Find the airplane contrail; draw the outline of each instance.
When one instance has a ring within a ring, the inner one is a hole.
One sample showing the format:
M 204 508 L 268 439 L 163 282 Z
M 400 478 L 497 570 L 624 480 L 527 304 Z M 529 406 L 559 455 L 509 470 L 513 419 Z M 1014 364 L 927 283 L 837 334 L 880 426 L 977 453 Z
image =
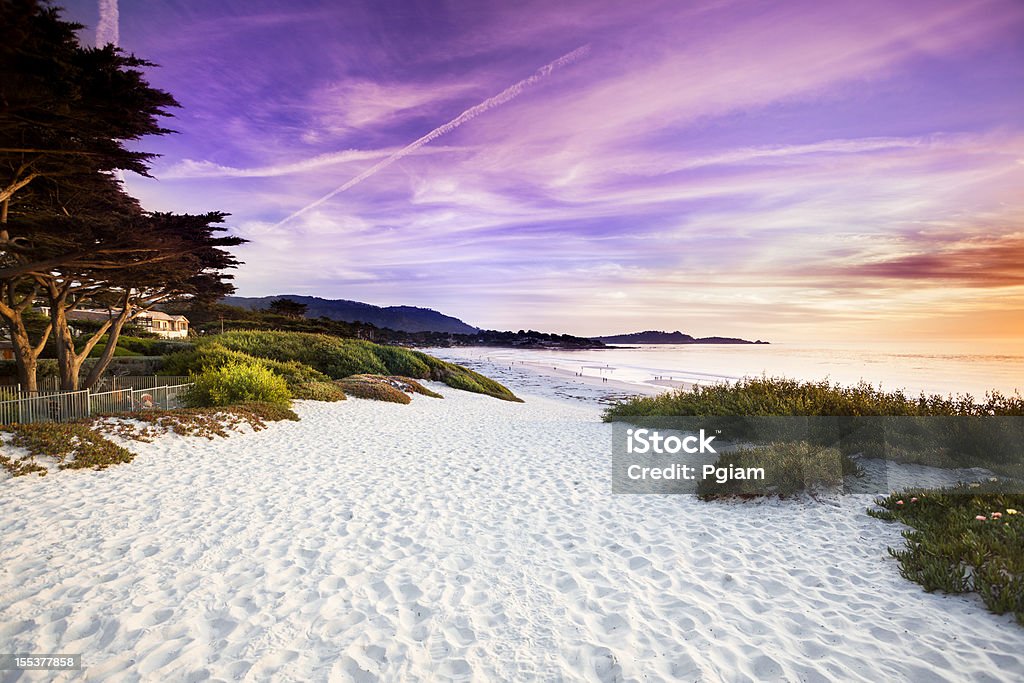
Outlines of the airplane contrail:
M 119 13 L 118 0 L 99 0 L 99 19 L 96 31 L 96 46 L 101 47 L 113 43 L 115 46 L 119 44 Z
M 498 94 L 464 111 L 457 117 L 433 130 L 382 160 L 327 194 L 294 212 L 276 224 L 275 228 L 280 226 L 327 201 L 336 195 L 347 190 L 423 146 L 451 131 L 486 111 L 512 100 L 528 88 L 551 74 L 554 70 L 571 64 L 586 55 L 590 49 L 589 45 L 584 45 L 538 69 L 533 75 L 510 86 Z

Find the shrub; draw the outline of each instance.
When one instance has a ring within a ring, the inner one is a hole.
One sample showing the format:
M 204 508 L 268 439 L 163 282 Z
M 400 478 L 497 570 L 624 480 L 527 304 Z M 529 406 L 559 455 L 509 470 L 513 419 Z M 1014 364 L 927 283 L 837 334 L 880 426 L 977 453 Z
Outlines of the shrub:
M 346 394 L 359 398 L 405 404 L 409 404 L 412 400 L 404 391 L 394 386 L 383 377 L 368 375 L 358 375 L 342 379 L 335 382 Z
M 322 334 L 292 332 L 232 331 L 216 337 L 214 342 L 227 351 L 279 362 L 297 361 L 333 379 L 339 379 L 361 374 L 400 376 L 441 381 L 455 388 L 487 395 L 509 401 L 520 401 L 512 392 L 499 383 L 464 367 L 437 359 L 421 352 L 400 347 L 379 345 L 363 340 L 343 338 Z M 165 366 L 167 374 L 175 374 L 176 366 Z
M 241 352 L 229 350 L 219 343 L 213 342 L 199 345 L 189 350 L 175 353 L 166 357 L 160 370 L 161 374 L 176 375 L 199 374 L 207 370 L 220 368 L 231 363 L 240 363 L 257 364 L 266 368 L 285 379 L 290 391 L 297 397 L 306 385 L 317 382 L 328 383 L 330 378 L 322 373 L 297 361 L 277 361 L 269 359 L 257 358 Z
M 876 501 L 878 508 L 868 510 L 868 515 L 888 521 L 899 521 L 913 528 L 903 532 L 905 547 L 900 550 L 889 548 L 888 553 L 899 561 L 901 576 L 919 584 L 928 592 L 938 590 L 949 593 L 977 592 L 989 610 L 997 614 L 1012 613 L 1019 624 L 1024 625 L 1024 524 L 1024 493 L 1020 492 L 1019 482 L 996 479 L 981 483 L 963 484 L 943 489 L 906 489 Z
M 200 374 L 207 370 L 219 368 L 231 362 L 256 362 L 255 358 L 242 353 L 230 350 L 217 342 L 206 342 L 197 345 L 190 349 L 176 352 L 165 356 L 159 373 L 163 375 L 179 375 Z
M 293 398 L 298 399 L 328 402 L 334 402 L 346 399 L 346 395 L 340 386 L 329 381 L 315 381 L 299 385 L 294 388 L 290 388 Z
M 248 402 L 262 402 L 276 405 L 287 406 L 291 398 L 286 381 L 261 364 L 252 362 L 246 363 L 233 361 L 219 368 L 206 370 L 194 377 L 194 386 L 186 393 L 185 400 L 190 407 L 200 407 L 223 406 Z
M 971 396 L 943 397 L 936 395 L 911 398 L 900 391 L 886 392 L 863 382 L 853 387 L 845 387 L 827 382 L 800 382 L 792 379 L 763 377 L 678 390 L 648 397 L 635 397 L 609 407 L 605 413 L 605 421 L 640 416 L 1017 416 L 1024 415 L 1024 397 L 1017 395 L 1010 397 L 994 392 L 987 394 L 985 402 L 977 402 Z
M 1010 475 L 1023 471 L 1018 444 L 1024 439 L 1024 423 L 1016 418 L 1024 413 L 1024 397 L 990 393 L 982 403 L 968 396 L 948 397 L 922 395 L 914 400 L 899 392 L 885 392 L 864 382 L 854 387 L 776 378 L 760 378 L 677 391 L 651 397 L 637 397 L 606 408 L 605 421 L 674 416 L 700 418 L 703 427 L 721 429 L 729 438 L 756 441 L 806 440 L 817 445 L 838 446 L 843 452 L 936 466 L 985 467 Z M 815 420 L 780 420 L 767 418 L 813 416 Z
M 408 377 L 400 376 L 390 376 L 385 378 L 394 386 L 408 393 L 414 393 L 427 396 L 433 398 L 444 398 L 442 395 L 427 388 L 415 380 Z
M 741 497 L 770 495 L 789 496 L 802 491 L 816 492 L 841 486 L 846 475 L 859 475 L 862 471 L 848 456 L 837 449 L 817 446 L 804 441 L 775 443 L 755 448 L 743 448 L 721 454 L 715 463 L 715 467 L 764 468 L 764 479 L 729 479 L 720 485 L 715 479 L 702 479 L 698 482 L 697 493 L 703 500 L 735 496 Z

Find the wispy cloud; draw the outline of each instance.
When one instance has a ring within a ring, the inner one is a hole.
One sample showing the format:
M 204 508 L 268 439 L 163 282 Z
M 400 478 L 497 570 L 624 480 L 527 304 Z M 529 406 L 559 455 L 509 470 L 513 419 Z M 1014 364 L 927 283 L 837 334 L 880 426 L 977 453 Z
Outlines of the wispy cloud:
M 160 173 L 160 177 L 167 180 L 193 178 L 264 178 L 300 174 L 340 165 L 390 157 L 399 150 L 395 148 L 375 150 L 347 150 L 316 155 L 306 159 L 265 166 L 242 168 L 221 165 L 210 161 L 185 159 L 167 168 Z M 433 147 L 426 150 L 417 150 L 416 154 L 442 154 L 460 150 L 450 147 Z
M 431 306 L 488 327 L 523 326 L 601 334 L 610 320 L 690 330 L 686 321 L 707 321 L 700 332 L 779 338 L 897 330 L 938 330 L 923 320 L 940 315 L 966 329 L 972 312 L 985 310 L 987 329 L 1024 306 L 1024 284 L 1017 284 L 1024 175 L 1024 92 L 1015 86 L 1024 78 L 1024 5 L 1015 0 L 863 0 L 857 3 L 737 0 L 618 2 L 611 0 L 453 3 L 442 11 L 414 3 L 304 1 L 301 7 L 233 2 L 204 5 L 152 0 L 146 36 L 123 36 L 135 51 L 162 64 L 159 81 L 183 101 L 178 134 L 152 143 L 168 165 L 157 175 L 168 182 L 128 179 L 148 207 L 180 210 L 227 209 L 252 242 L 243 248 L 238 283 L 244 294 L 271 294 L 306 286 L 326 296 Z M 594 49 L 537 96 L 512 98 L 546 73 L 519 82 L 526 66 L 585 43 Z M 180 26 L 185 39 L 167 39 L 166 25 Z M 423 136 L 423 131 L 461 111 L 461 115 Z M 517 84 L 487 100 L 504 82 Z
M 498 94 L 466 110 L 455 118 L 433 130 L 369 168 L 329 193 L 292 213 L 277 224 L 279 226 L 308 211 L 322 204 L 338 194 L 347 190 L 406 156 L 410 155 L 423 146 L 454 130 L 465 123 L 490 110 L 514 99 L 527 89 L 550 75 L 556 69 L 567 66 L 589 53 L 589 46 L 582 46 L 541 67 L 533 75 L 510 86 Z

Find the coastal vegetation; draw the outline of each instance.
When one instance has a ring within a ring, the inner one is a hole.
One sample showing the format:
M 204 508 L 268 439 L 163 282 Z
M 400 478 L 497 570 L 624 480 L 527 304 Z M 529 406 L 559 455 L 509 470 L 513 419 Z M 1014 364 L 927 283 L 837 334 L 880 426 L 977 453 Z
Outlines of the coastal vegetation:
M 184 375 L 219 368 L 232 362 L 260 364 L 284 378 L 294 395 L 311 382 L 327 382 L 357 375 L 395 376 L 440 381 L 454 388 L 482 394 L 509 401 L 520 401 L 514 394 L 501 384 L 469 369 L 411 349 L 376 344 L 368 341 L 321 334 L 277 331 L 236 331 L 198 339 L 192 348 L 168 355 L 160 372 L 172 375 Z
M 908 488 L 879 499 L 867 513 L 877 518 L 906 524 L 905 548 L 888 550 L 899 563 L 901 575 L 930 591 L 953 593 L 976 592 L 992 613 L 1011 613 L 1024 626 L 1024 528 L 1023 458 L 1024 400 L 1020 395 L 1006 396 L 992 392 L 981 402 L 970 396 L 907 395 L 898 391 L 883 391 L 865 383 L 849 388 L 826 382 L 803 382 L 779 378 L 756 378 L 627 400 L 606 409 L 605 421 L 641 422 L 652 419 L 697 418 L 704 429 L 721 427 L 723 432 L 754 443 L 718 455 L 715 468 L 764 468 L 764 479 L 700 480 L 696 492 L 704 500 L 817 493 L 842 487 L 846 477 L 863 474 L 856 455 L 949 468 L 982 467 L 1002 475 L 983 482 L 963 483 L 947 488 Z
M 0 446 L 8 447 L 0 456 L 0 467 L 13 476 L 21 476 L 35 473 L 44 477 L 52 466 L 58 469 L 86 469 L 103 470 L 112 465 L 130 463 L 136 455 L 109 437 L 145 442 L 165 433 L 204 438 L 225 437 L 245 424 L 255 431 L 263 430 L 269 422 L 300 419 L 291 408 L 280 403 L 246 402 L 220 407 L 189 408 L 174 410 L 153 410 L 135 413 L 129 417 L 122 415 L 103 415 L 72 423 L 11 424 L 0 427 Z
M 488 330 L 477 330 L 473 332 L 456 332 L 431 330 L 409 331 L 385 327 L 364 321 L 345 321 L 312 314 L 298 315 L 299 308 L 285 304 L 289 299 L 275 299 L 271 308 L 257 309 L 223 303 L 211 303 L 207 301 L 179 302 L 161 307 L 167 312 L 188 316 L 191 329 L 201 335 L 237 330 L 289 331 L 326 334 L 367 340 L 382 344 L 430 347 L 486 346 L 524 348 L 552 348 L 575 349 L 603 348 L 604 344 L 597 340 L 565 334 L 548 333 L 531 330 L 506 331 Z M 226 301 L 237 301 L 238 297 L 227 297 Z
M 192 385 L 185 396 L 185 404 L 195 407 L 206 407 L 223 406 L 254 401 L 283 406 L 290 405 L 291 396 L 285 379 L 265 366 L 255 362 L 247 363 L 233 361 L 218 368 L 210 368 L 193 377 Z
M 695 386 L 691 389 L 681 389 L 652 396 L 635 397 L 609 407 L 605 413 L 605 421 L 656 416 L 850 416 L 1024 416 L 1024 396 L 1005 396 L 997 392 L 989 393 L 981 403 L 969 395 L 951 396 L 929 395 L 909 396 L 901 391 L 884 391 L 865 382 L 848 387 L 826 381 L 800 381 L 784 378 L 763 377 L 742 379 L 737 382 Z
M 701 499 L 706 500 L 737 497 L 742 498 L 760 496 L 768 494 L 783 497 L 795 495 L 803 491 L 815 492 L 832 489 L 841 485 L 846 476 L 859 475 L 862 470 L 850 456 L 836 448 L 818 446 L 801 440 L 768 444 L 762 447 L 742 448 L 721 454 L 715 463 L 716 468 L 733 468 L 737 470 L 751 468 L 761 468 L 764 478 L 730 478 L 720 481 L 705 477 L 698 481 L 696 492 Z
M 837 449 L 842 473 L 856 473 L 848 457 L 857 455 L 941 467 L 985 467 L 1006 476 L 1024 477 L 1024 459 L 1019 446 L 1024 440 L 1024 425 L 1018 418 L 1024 414 L 1024 398 L 991 392 L 980 402 L 969 396 L 944 397 L 937 395 L 910 397 L 900 391 L 884 391 L 864 382 L 850 388 L 827 382 L 802 382 L 790 379 L 761 377 L 670 392 L 655 396 L 632 398 L 609 407 L 604 414 L 605 421 L 640 421 L 653 419 L 686 418 L 701 427 L 722 432 L 721 439 L 755 444 L 739 452 L 719 457 L 724 466 L 731 458 L 773 460 L 780 477 L 793 484 L 802 480 L 804 471 L 812 471 L 827 449 Z M 764 494 L 778 494 L 777 483 L 762 483 Z M 750 494 L 752 484 L 744 484 L 741 493 Z M 798 442 L 796 450 L 782 444 Z
M 899 562 L 901 576 L 921 585 L 929 593 L 937 590 L 947 593 L 977 593 L 988 609 L 997 614 L 1011 613 L 1019 625 L 1024 626 L 1024 498 L 1019 482 L 996 479 L 985 482 L 963 484 L 943 489 L 904 489 L 878 500 L 877 508 L 867 510 L 871 516 L 888 521 L 898 521 L 911 528 L 902 533 L 905 540 L 904 549 L 889 548 L 889 554 Z

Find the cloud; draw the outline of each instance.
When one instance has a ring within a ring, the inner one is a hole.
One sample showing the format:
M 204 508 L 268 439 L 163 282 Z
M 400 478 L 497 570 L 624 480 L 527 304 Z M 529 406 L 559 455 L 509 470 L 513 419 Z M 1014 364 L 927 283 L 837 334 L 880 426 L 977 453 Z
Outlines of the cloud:
M 419 148 L 452 131 L 467 122 L 486 112 L 510 101 L 532 86 L 551 75 L 555 69 L 567 66 L 589 53 L 589 46 L 582 46 L 541 67 L 533 75 L 510 86 L 498 94 L 464 111 L 457 117 L 438 127 L 366 170 L 329 193 L 297 210 L 280 221 L 277 225 L 280 226 L 305 212 L 322 204 L 334 196 L 345 191 L 382 170 L 396 161 L 415 152 Z
M 386 158 L 397 152 L 398 148 L 375 150 L 347 150 L 322 154 L 296 161 L 258 167 L 240 168 L 221 165 L 210 161 L 185 159 L 158 173 L 162 179 L 205 178 L 264 178 L 306 173 L 338 165 Z M 433 147 L 425 150 L 418 150 L 416 154 L 440 154 L 451 153 L 460 150 L 452 147 Z
M 471 82 L 437 83 L 383 83 L 365 79 L 357 79 L 329 85 L 313 96 L 310 107 L 320 112 L 316 118 L 316 126 L 319 131 L 336 135 L 353 133 L 353 129 L 365 129 L 384 124 L 389 124 L 410 116 L 422 117 L 426 109 L 462 96 L 478 87 Z
M 874 282 L 889 280 L 935 287 L 957 286 L 990 288 L 1024 286 L 1024 234 L 1017 233 L 995 237 L 980 237 L 943 242 L 941 238 L 934 238 L 935 244 L 927 250 L 922 249 L 920 243 L 930 240 L 925 236 L 917 236 L 917 250 L 910 253 L 888 256 L 868 262 L 827 271 L 832 275 Z

